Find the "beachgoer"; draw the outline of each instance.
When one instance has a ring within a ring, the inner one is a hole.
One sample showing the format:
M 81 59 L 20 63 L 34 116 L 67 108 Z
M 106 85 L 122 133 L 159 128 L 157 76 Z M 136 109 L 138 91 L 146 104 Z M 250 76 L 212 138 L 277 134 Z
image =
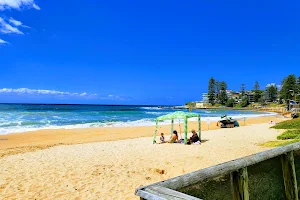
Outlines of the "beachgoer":
M 178 141 L 178 134 L 176 130 L 174 130 L 170 140 L 169 143 L 177 143 Z
M 195 130 L 192 130 L 192 135 L 193 133 L 192 137 L 190 137 L 189 141 L 188 139 L 188 144 L 199 143 L 200 143 L 200 140 Z
M 164 133 L 161 133 L 160 141 L 161 143 L 165 143 L 166 141 L 165 140 Z

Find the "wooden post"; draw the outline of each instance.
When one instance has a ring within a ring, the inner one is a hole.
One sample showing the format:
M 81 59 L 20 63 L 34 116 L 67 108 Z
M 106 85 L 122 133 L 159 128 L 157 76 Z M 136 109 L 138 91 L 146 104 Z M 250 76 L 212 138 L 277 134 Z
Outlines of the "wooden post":
M 187 133 L 188 129 L 187 131 L 188 127 L 187 124 L 188 126 L 188 119 L 187 115 L 184 119 L 184 135 L 185 133 L 184 138 L 184 144 L 187 144 Z
M 292 151 L 285 154 L 282 154 L 281 157 L 282 168 L 284 181 L 286 198 L 288 200 L 298 200 L 298 193 L 296 175 L 294 161 L 293 151 Z
M 199 114 L 198 116 L 198 136 L 201 143 L 201 119 Z
M 248 176 L 247 167 L 240 169 L 231 173 L 231 185 L 233 197 L 233 200 L 249 200 L 248 181 Z
M 174 129 L 174 119 L 172 119 L 171 122 L 171 136 L 172 136 Z
M 156 142 L 156 137 L 158 129 L 158 121 L 156 118 L 156 129 L 154 134 L 153 143 L 154 145 Z

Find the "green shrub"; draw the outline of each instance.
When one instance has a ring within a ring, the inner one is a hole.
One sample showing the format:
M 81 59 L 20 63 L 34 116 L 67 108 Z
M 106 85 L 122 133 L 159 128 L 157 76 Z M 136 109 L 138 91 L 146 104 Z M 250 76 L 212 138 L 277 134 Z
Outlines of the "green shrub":
M 237 107 L 247 107 L 249 104 L 248 98 L 247 97 L 243 97 L 241 101 L 241 102 L 238 103 Z
M 300 140 L 296 139 L 294 140 L 283 140 L 275 141 L 271 141 L 261 144 L 261 146 L 268 147 L 276 147 L 288 145 L 294 143 L 300 142 Z
M 236 101 L 232 98 L 228 99 L 228 100 L 226 104 L 227 107 L 233 107 L 235 102 Z
M 272 127 L 272 128 L 279 129 L 300 129 L 300 117 L 299 119 L 295 119 L 281 122 Z
M 286 131 L 277 137 L 278 140 L 282 140 L 295 139 L 300 139 L 300 130 L 290 130 Z

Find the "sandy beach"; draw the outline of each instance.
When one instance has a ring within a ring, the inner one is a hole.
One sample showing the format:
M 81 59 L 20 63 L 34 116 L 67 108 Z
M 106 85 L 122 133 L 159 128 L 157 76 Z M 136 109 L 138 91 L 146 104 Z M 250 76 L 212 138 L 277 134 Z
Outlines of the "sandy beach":
M 142 137 L 152 137 L 155 130 L 155 126 L 139 126 L 137 127 L 123 127 L 101 128 L 68 129 L 40 130 L 32 132 L 16 133 L 5 135 L 0 135 L 0 158 L 5 156 L 48 148 L 53 146 L 62 145 L 79 144 L 84 143 L 121 140 Z M 267 117 L 249 118 L 242 120 L 239 121 L 240 126 L 263 123 L 268 123 L 271 121 L 278 122 L 284 119 L 280 116 L 265 116 Z M 220 129 L 216 122 L 212 122 L 208 125 L 204 120 L 201 124 L 201 131 Z M 167 137 L 170 134 L 170 125 L 160 125 L 158 133 L 164 132 Z M 198 122 L 189 122 L 189 130 L 193 129 L 198 130 Z M 179 124 L 175 124 L 173 129 L 180 131 Z M 183 124 L 181 124 L 182 138 L 183 136 Z
M 209 127 L 216 130 L 204 131 L 202 133 L 204 142 L 200 145 L 162 144 L 152 145 L 152 141 L 153 127 L 137 127 L 104 129 L 101 133 L 102 142 L 92 142 L 100 139 L 92 136 L 94 131 L 98 132 L 101 129 L 83 130 L 51 130 L 7 135 L 9 140 L 1 140 L 2 157 L 0 161 L 0 167 L 2 171 L 0 178 L 0 199 L 138 199 L 134 194 L 135 188 L 149 184 L 230 160 L 266 150 L 268 148 L 257 145 L 271 140 L 275 140 L 280 131 L 268 128 L 272 125 L 267 122 L 272 121 L 280 121 L 284 119 L 273 117 L 264 117 L 266 118 L 251 119 L 253 123 L 248 122 L 247 126 L 230 129 L 215 129 L 218 127 Z M 61 145 L 41 150 L 45 146 L 59 145 L 56 142 L 64 143 L 79 142 L 78 138 L 83 137 L 84 133 L 88 135 L 85 141 L 91 143 L 67 145 Z M 27 146 L 18 147 L 17 141 L 24 139 Z M 54 140 L 57 135 L 65 132 L 63 141 L 59 136 Z M 170 130 L 168 126 L 162 126 L 162 131 Z M 41 141 L 42 138 L 49 139 L 52 133 L 52 140 Z M 109 133 L 114 132 L 113 139 Z M 18 154 L 13 150 L 19 148 Z M 12 151 L 15 155 L 10 155 L 9 151 Z M 72 138 L 75 134 L 82 135 Z M 8 146 L 2 145 L 6 141 Z M 191 128 L 196 125 L 192 123 Z M 68 135 L 72 137 L 67 139 Z M 11 138 L 13 142 L 9 143 Z

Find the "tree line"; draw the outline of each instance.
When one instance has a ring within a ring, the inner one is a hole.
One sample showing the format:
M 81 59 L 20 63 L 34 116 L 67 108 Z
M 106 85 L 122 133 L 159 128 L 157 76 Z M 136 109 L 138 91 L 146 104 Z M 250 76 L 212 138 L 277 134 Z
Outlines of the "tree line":
M 249 98 L 250 94 L 252 98 L 251 100 L 252 102 L 264 104 L 267 102 L 274 102 L 283 103 L 287 102 L 291 100 L 300 100 L 300 75 L 297 79 L 293 73 L 283 79 L 281 85 L 280 91 L 275 84 L 268 85 L 264 90 L 261 90 L 257 80 L 254 85 L 252 90 L 246 92 L 246 88 L 245 84 L 241 84 L 241 88 L 238 94 L 235 94 L 234 98 L 231 93 L 230 98 L 226 92 L 227 88 L 227 83 L 224 81 L 218 81 L 213 78 L 214 77 L 210 78 L 208 85 L 208 102 L 213 105 L 218 104 L 229 107 L 244 107 L 248 106 L 250 102 Z

